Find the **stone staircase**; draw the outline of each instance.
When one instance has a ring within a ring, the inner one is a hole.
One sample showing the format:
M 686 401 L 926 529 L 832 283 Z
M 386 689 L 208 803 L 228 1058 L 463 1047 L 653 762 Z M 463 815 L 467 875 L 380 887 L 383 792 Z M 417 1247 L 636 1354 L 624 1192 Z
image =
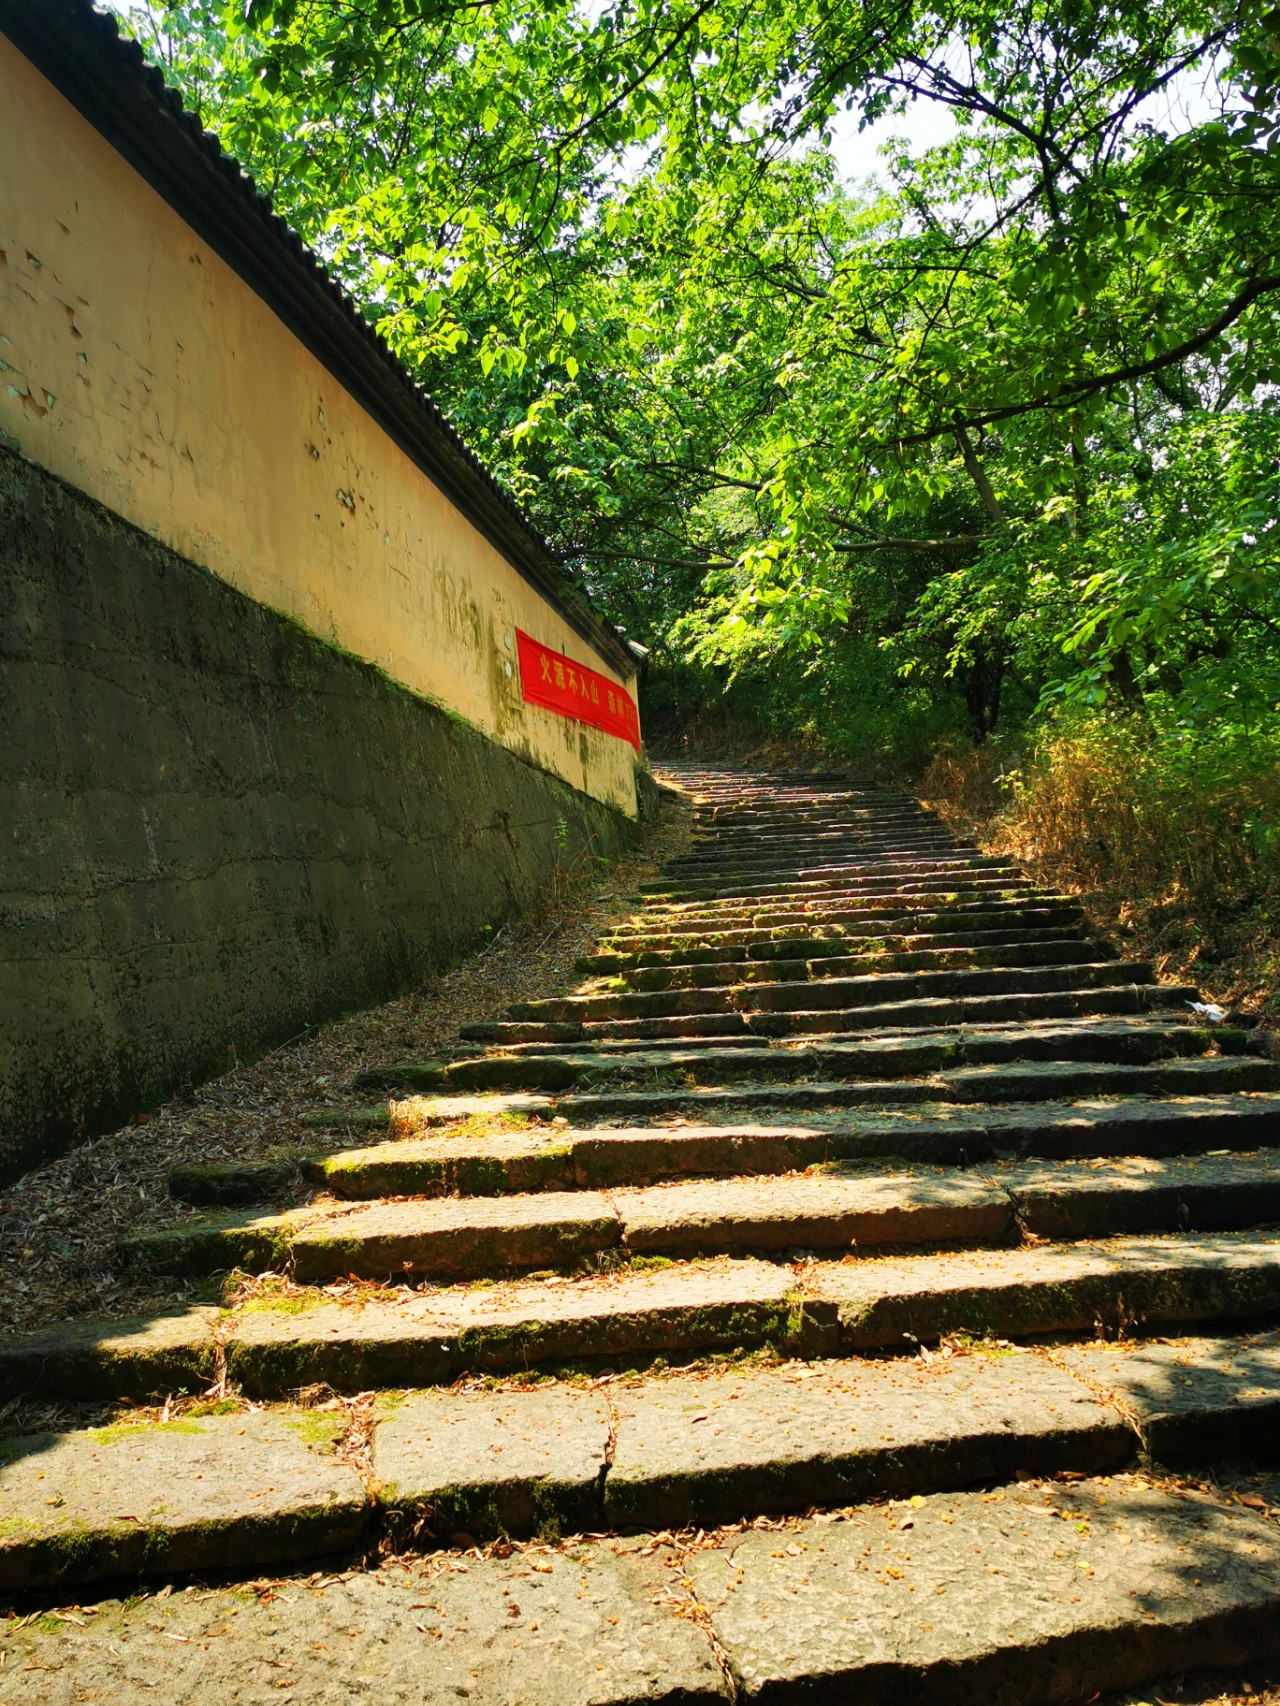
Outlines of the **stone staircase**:
M 1200 1022 L 1193 989 L 1168 986 L 1091 935 L 1077 904 L 953 838 L 911 800 L 820 775 L 761 775 L 688 766 L 671 773 L 696 804 L 697 838 L 586 962 L 580 989 L 465 1028 L 453 1059 L 388 1061 L 362 1075 L 365 1111 L 314 1115 L 313 1200 L 283 1213 L 254 1210 L 255 1169 L 175 1174 L 172 1189 L 205 1206 L 176 1229 L 130 1239 L 121 1259 L 174 1275 L 280 1274 L 227 1309 L 204 1303 L 133 1321 L 69 1321 L 0 1345 L 0 1390 L 55 1404 L 166 1400 L 165 1419 L 0 1439 L 0 1581 L 24 1616 L 0 1622 L 0 1702 L 145 1698 L 175 1700 L 358 1699 L 501 1702 L 1075 1700 L 1186 1667 L 1280 1656 L 1280 1381 L 1280 1074 L 1243 1029 Z M 31 1620 L 71 1590 L 141 1575 L 156 1593 Z M 234 1583 L 290 1572 L 249 1599 Z

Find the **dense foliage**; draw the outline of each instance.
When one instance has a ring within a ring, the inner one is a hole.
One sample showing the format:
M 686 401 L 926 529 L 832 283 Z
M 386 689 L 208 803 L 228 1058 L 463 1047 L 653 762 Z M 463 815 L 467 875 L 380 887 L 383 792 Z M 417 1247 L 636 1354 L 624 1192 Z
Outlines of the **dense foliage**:
M 1280 727 L 1280 128 L 1280 14 L 1229 0 L 934 0 L 156 0 L 130 16 L 201 113 L 315 246 L 617 621 L 651 644 L 686 705 L 730 677 L 758 716 L 915 759 L 946 730 L 992 731 L 1090 717 L 1139 723 L 1172 752 L 1274 753 Z M 831 130 L 889 118 L 900 132 L 873 182 L 842 182 Z M 915 114 L 926 104 L 953 114 L 952 139 L 926 150 L 911 144 Z

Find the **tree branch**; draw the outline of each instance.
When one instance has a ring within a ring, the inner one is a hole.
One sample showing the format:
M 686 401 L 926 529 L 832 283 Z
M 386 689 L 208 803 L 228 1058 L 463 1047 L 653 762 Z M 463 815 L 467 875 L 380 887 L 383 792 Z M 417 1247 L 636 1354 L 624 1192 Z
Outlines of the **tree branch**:
M 1042 410 L 1072 407 L 1079 398 L 1156 373 L 1202 351 L 1223 334 L 1257 299 L 1280 288 L 1280 272 L 1251 280 L 1208 327 L 1154 358 L 1069 383 L 1028 401 L 961 417 L 957 414 L 951 421 L 910 434 L 894 436 L 892 444 L 902 447 L 929 442 L 964 429 L 979 428 Z

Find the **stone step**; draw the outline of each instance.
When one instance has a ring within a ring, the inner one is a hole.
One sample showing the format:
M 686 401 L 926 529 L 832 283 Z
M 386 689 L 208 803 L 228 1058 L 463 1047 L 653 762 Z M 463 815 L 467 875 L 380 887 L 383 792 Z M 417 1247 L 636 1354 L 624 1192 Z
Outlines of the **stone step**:
M 544 1126 L 451 1134 L 447 1130 L 341 1151 L 310 1162 L 308 1171 L 314 1182 L 344 1198 L 453 1193 L 476 1195 L 621 1186 L 677 1178 L 784 1174 L 810 1167 L 902 1159 L 914 1164 L 969 1165 L 1003 1155 L 1047 1158 L 1160 1157 L 1195 1154 L 1213 1149 L 1252 1150 L 1273 1142 L 1280 1118 L 1280 1094 L 1077 1102 L 1025 1106 L 959 1107 L 922 1106 L 818 1117 L 804 1124 L 701 1125 L 631 1128 Z
M 1280 1543 L 1268 1521 L 1208 1495 L 1180 1493 L 1138 1477 L 1068 1486 L 1010 1486 L 996 1491 L 932 1495 L 905 1510 L 868 1507 L 837 1523 L 813 1522 L 785 1534 L 751 1531 L 690 1552 L 684 1564 L 692 1595 L 713 1631 L 741 1702 L 852 1700 L 871 1706 L 910 1701 L 1031 1703 L 1093 1698 L 1103 1689 L 1128 1688 L 1162 1672 L 1280 1652 Z
M 692 1048 L 652 1048 L 629 1052 L 517 1052 L 471 1057 L 440 1068 L 436 1063 L 409 1063 L 361 1072 L 352 1083 L 359 1090 L 438 1084 L 447 1090 L 535 1088 L 562 1090 L 577 1086 L 647 1084 L 664 1073 L 685 1084 L 722 1085 L 742 1079 L 779 1083 L 806 1077 L 904 1078 L 992 1062 L 1059 1061 L 1142 1062 L 1205 1054 L 1213 1047 L 1223 1054 L 1243 1054 L 1248 1034 L 1226 1027 L 1214 1029 L 1175 1020 L 1084 1019 L 1057 1023 L 952 1030 L 885 1032 L 847 1041 L 837 1037 L 809 1043 L 759 1041 L 756 1047 L 723 1048 L 712 1039 Z
M 369 1425 L 369 1485 L 333 1455 L 348 1420 L 344 1414 L 294 1408 L 251 1411 L 224 1401 L 224 1413 L 8 1439 L 0 1452 L 0 1590 L 24 1591 L 135 1576 L 293 1564 L 348 1548 L 382 1530 L 387 1514 L 411 1516 L 420 1533 L 444 1543 L 460 1531 L 481 1542 L 542 1532 L 695 1526 L 1062 1471 L 1078 1475 L 1115 1469 L 1134 1459 L 1140 1439 L 1117 1403 L 1094 1396 L 1095 1362 L 1107 1358 L 1106 1378 L 1125 1391 L 1144 1390 L 1161 1359 L 1177 1355 L 1179 1373 L 1194 1362 L 1196 1381 L 1179 1408 L 1205 1428 L 1214 1418 L 1234 1423 L 1241 1457 L 1256 1455 L 1280 1397 L 1280 1361 L 1272 1338 L 1252 1347 L 1221 1340 L 1111 1352 L 1086 1350 L 1078 1378 L 1034 1351 L 955 1356 L 944 1363 L 836 1361 L 630 1380 L 607 1394 L 553 1384 L 502 1391 L 426 1390 L 380 1400 Z M 1167 1415 L 1149 1422 L 1164 1437 Z
M 632 968 L 619 974 L 622 985 L 629 990 L 649 991 L 666 989 L 743 986 L 760 983 L 817 980 L 872 971 L 881 976 L 886 973 L 980 968 L 985 967 L 1012 968 L 1093 964 L 1118 957 L 1108 945 L 1078 937 L 994 946 L 929 948 L 905 950 L 886 948 L 860 954 L 829 954 L 818 948 L 810 954 L 749 960 L 713 960 L 697 964 Z
M 660 1550 L 643 1558 L 634 1543 L 598 1541 L 570 1551 L 548 1546 L 514 1556 L 407 1559 L 388 1569 L 345 1566 L 312 1578 L 300 1577 L 260 1595 L 232 1586 L 186 1593 L 98 1601 L 93 1618 L 70 1612 L 71 1623 L 46 1616 L 2 1637 L 9 1656 L 0 1690 L 7 1706 L 68 1706 L 90 1700 L 125 1706 L 161 1700 L 183 1706 L 239 1706 L 281 1699 L 333 1706 L 362 1699 L 430 1706 L 507 1706 L 630 1706 L 659 1701 L 700 1706 L 731 1700 L 729 1687 L 707 1631 L 680 1610 L 687 1595 Z
M 1016 1020 L 1028 1021 L 1146 1014 L 1181 1016 L 1200 995 L 1194 987 L 1125 983 L 1056 991 L 965 996 L 961 999 L 923 996 L 912 1000 L 888 1001 L 869 1006 L 744 1014 L 746 1027 L 753 1035 L 777 1038 L 827 1035 L 832 1038 L 883 1028 L 891 1030 L 954 1024 L 978 1025 Z M 621 1032 L 617 1021 L 611 1028 L 615 1035 Z
M 739 1369 L 630 1382 L 612 1390 L 616 1440 L 604 1483 L 605 1519 L 614 1528 L 710 1528 L 758 1516 L 853 1504 L 1029 1475 L 1102 1472 L 1134 1460 L 1135 1437 L 1116 1407 L 1095 1397 L 1086 1379 L 1065 1373 L 1036 1351 L 1010 1351 L 1000 1357 L 971 1352 L 926 1364 L 917 1359 L 794 1363 L 778 1369 Z M 1270 1383 L 1280 1390 L 1280 1359 L 1271 1351 Z M 1227 1389 L 1215 1395 L 1219 1409 L 1227 1407 Z M 1260 1434 L 1261 1411 L 1250 1417 Z
M 708 880 L 758 868 L 786 874 L 809 865 L 828 864 L 842 868 L 887 868 L 939 861 L 953 866 L 970 865 L 977 869 L 1018 868 L 1007 855 L 987 853 L 936 828 L 848 826 L 835 822 L 801 822 L 785 828 L 743 830 L 737 833 L 696 833 L 688 851 L 665 862 L 658 874 L 637 885 L 637 893 L 660 892 L 665 883 L 687 879 Z
M 990 1176 L 1014 1200 L 1019 1225 L 1027 1234 L 1046 1239 L 1064 1240 L 1157 1230 L 1222 1230 L 1280 1223 L 1280 1150 L 1266 1149 L 1250 1155 L 1100 1158 L 1084 1163 L 1001 1165 Z
M 826 941 L 880 934 L 893 930 L 951 930 L 977 928 L 991 931 L 1006 925 L 1054 925 L 1064 920 L 1074 925 L 1082 920 L 1081 904 L 1070 897 L 1035 894 L 1000 899 L 980 897 L 974 901 L 943 902 L 890 896 L 855 906 L 843 903 L 735 908 L 734 913 L 701 923 L 672 914 L 634 913 L 602 937 L 602 949 L 632 951 L 627 943 L 635 943 L 635 952 L 734 942 L 784 942 L 788 938 L 814 934 Z
M 635 890 L 633 903 L 655 913 L 715 913 L 734 906 L 768 903 L 771 898 L 823 901 L 824 897 L 909 891 L 920 883 L 946 891 L 968 887 L 986 888 L 1008 886 L 1021 894 L 1034 894 L 1037 885 L 1006 859 L 987 862 L 955 854 L 947 848 L 908 852 L 885 850 L 874 858 L 852 858 L 829 863 L 796 863 L 786 870 L 759 870 L 739 873 L 707 871 L 698 877 L 661 877 Z
M 1011 923 L 1051 926 L 1061 921 L 1079 923 L 1083 917 L 1078 903 L 1066 896 L 1050 901 L 1039 895 L 1024 904 L 1016 900 L 957 904 L 944 910 L 898 900 L 872 906 L 743 910 L 738 920 L 702 926 L 695 922 L 649 920 L 641 916 L 616 926 L 602 941 L 608 951 L 645 952 L 678 950 L 689 945 L 778 942 L 816 934 L 827 940 L 855 939 L 901 929 L 916 931 L 964 928 L 995 928 Z
M 574 995 L 513 1003 L 506 1012 L 513 1020 L 585 1021 L 734 1011 L 763 1012 L 811 1011 L 823 1008 L 847 1008 L 884 1001 L 1005 993 L 1029 994 L 1155 982 L 1148 965 L 1136 962 L 1105 960 L 1060 967 L 960 970 L 900 974 L 832 975 L 819 979 L 768 984 L 726 985 L 711 989 L 689 989 Z
M 1030 1106 L 880 1108 L 867 1115 L 818 1116 L 809 1124 L 682 1125 L 630 1128 L 543 1126 L 450 1134 L 447 1130 L 334 1152 L 305 1164 L 311 1180 L 340 1196 L 360 1200 L 386 1195 L 453 1194 L 475 1195 L 612 1186 L 670 1178 L 782 1173 L 835 1162 L 865 1163 L 896 1157 L 923 1164 L 965 1165 L 1001 1154 L 1052 1157 L 1195 1154 L 1212 1147 L 1243 1151 L 1266 1145 L 1275 1135 L 1280 1096 L 1259 1094 L 1172 1100 L 1082 1101 Z
M 394 1302 L 377 1300 L 352 1308 L 318 1293 L 312 1307 L 244 1309 L 229 1327 L 224 1348 L 229 1375 L 252 1397 L 269 1398 L 320 1382 L 342 1393 L 449 1383 L 463 1373 L 503 1373 L 620 1359 L 628 1363 L 658 1355 L 688 1355 L 769 1345 L 802 1348 L 818 1341 L 791 1267 L 764 1261 L 727 1258 L 553 1281 L 529 1280 L 410 1293 Z M 822 1311 L 834 1321 L 834 1308 Z
M 877 876 L 818 879 L 785 879 L 757 884 L 685 885 L 642 897 L 646 916 L 657 924 L 676 921 L 714 926 L 717 921 L 727 922 L 740 913 L 757 914 L 781 910 L 814 911 L 883 902 L 900 904 L 913 897 L 935 905 L 976 904 L 983 900 L 1039 900 L 1043 893 L 1028 879 L 1018 875 L 964 870 L 912 876 Z
M 1225 1461 L 1276 1466 L 1280 1439 L 1280 1334 L 1255 1332 L 1240 1338 L 1129 1339 L 1120 1343 L 1059 1346 L 1053 1353 L 1055 1362 L 1120 1411 L 1137 1431 L 1147 1460 L 1166 1467 L 1183 1468 Z
M 323 1291 L 301 1292 L 244 1307 L 233 1315 L 201 1305 L 160 1317 L 78 1319 L 0 1341 L 0 1386 L 10 1397 L 144 1399 L 206 1391 L 218 1365 L 252 1400 L 277 1397 L 319 1384 L 350 1393 L 450 1383 L 463 1373 L 520 1372 L 540 1364 L 555 1367 L 578 1361 L 712 1352 L 772 1344 L 804 1347 L 810 1334 L 795 1275 L 786 1264 L 728 1258 L 593 1276 L 430 1289 L 337 1302 Z
M 1041 1166 L 1004 1168 L 993 1178 L 955 1172 L 873 1173 L 835 1166 L 811 1174 L 748 1176 L 617 1189 L 488 1196 L 441 1196 L 360 1207 L 321 1206 L 270 1217 L 206 1216 L 167 1230 L 125 1239 L 125 1255 L 151 1272 L 204 1273 L 232 1268 L 288 1270 L 303 1283 L 322 1283 L 346 1276 L 380 1280 L 405 1274 L 447 1282 L 524 1270 L 564 1269 L 602 1254 L 678 1256 L 933 1245 L 1016 1243 L 1019 1229 L 1035 1237 L 1084 1238 L 1162 1229 L 1239 1229 L 1280 1221 L 1280 1163 L 1274 1150 L 1247 1157 L 1134 1158 L 1052 1171 Z
M 765 893 L 845 891 L 929 878 L 944 878 L 948 884 L 976 878 L 1000 878 L 1019 885 L 1028 881 L 1011 861 L 961 853 L 947 844 L 908 853 L 896 850 L 847 850 L 834 842 L 825 848 L 812 845 L 796 845 L 785 859 L 780 854 L 713 858 L 668 865 L 662 878 L 641 884 L 636 892 L 645 905 L 692 900 L 708 900 Z
M 0 1344 L 0 1372 L 13 1395 L 138 1397 L 205 1387 L 193 1370 L 220 1351 L 229 1377 L 251 1398 L 269 1399 L 322 1383 L 339 1393 L 446 1384 L 461 1375 L 622 1361 L 764 1347 L 808 1358 L 915 1349 L 957 1334 L 1017 1341 L 1052 1335 L 1273 1319 L 1280 1313 L 1280 1234 L 1247 1232 L 1116 1239 L 1094 1243 L 811 1262 L 796 1267 L 753 1259 L 715 1258 L 593 1276 L 433 1289 L 338 1303 L 323 1292 L 292 1294 L 277 1307 L 248 1305 L 227 1321 L 212 1309 L 169 1318 L 162 1342 L 152 1321 L 72 1322 Z M 114 1349 L 124 1341 L 134 1348 L 127 1366 Z
M 845 1352 L 905 1348 L 963 1333 L 1019 1339 L 1057 1333 L 1152 1330 L 1167 1324 L 1273 1317 L 1280 1308 L 1280 1233 L 1250 1232 L 1134 1238 L 1000 1250 L 816 1264 L 805 1277 L 806 1306 L 826 1328 L 826 1308 L 834 1308 L 838 1324 L 824 1343 Z
M 578 957 L 574 969 L 588 976 L 620 974 L 650 967 L 726 963 L 739 964 L 778 959 L 856 956 L 878 952 L 915 952 L 946 949 L 1010 948 L 1047 942 L 1084 941 L 1083 923 L 1079 921 L 1069 926 L 1016 928 L 920 933 L 893 933 L 883 929 L 862 938 L 799 937 L 781 941 L 746 942 L 704 947 L 689 946 L 635 953 L 600 952 Z
M 672 1046 L 697 1043 L 704 1038 L 725 1046 L 743 1046 L 770 1039 L 821 1035 L 848 1038 L 875 1030 L 930 1029 L 956 1024 L 978 1026 L 1017 1019 L 1027 1021 L 1157 1013 L 1182 1016 L 1199 992 L 1190 986 L 1121 985 L 1078 991 L 968 997 L 964 999 L 927 998 L 862 1007 L 779 1013 L 743 1013 L 676 1015 L 654 1018 L 593 1021 L 488 1021 L 463 1027 L 462 1040 L 495 1044 L 505 1049 L 540 1053 L 557 1047 L 618 1049 L 632 1051 L 666 1040 Z
M 1280 1084 L 1280 1067 L 1273 1061 L 1210 1057 L 1139 1065 L 1050 1061 L 954 1069 L 924 1078 L 747 1083 L 686 1088 L 581 1090 L 555 1096 L 533 1090 L 417 1097 L 396 1111 L 396 1125 L 405 1131 L 456 1121 L 509 1116 L 564 1119 L 569 1123 L 590 1125 L 618 1119 L 667 1120 L 677 1117 L 717 1117 L 741 1110 L 781 1116 L 938 1103 L 963 1104 L 1076 1100 L 1096 1096 L 1199 1096 L 1272 1090 Z M 387 1126 L 390 1114 L 375 1109 L 309 1116 L 302 1124 L 322 1128 L 338 1125 L 348 1129 Z
M 782 1012 L 867 1005 L 879 1001 L 1009 993 L 1023 995 L 1155 982 L 1147 963 L 1105 959 L 1062 966 L 999 968 L 898 974 L 891 972 L 861 976 L 830 975 L 813 980 L 734 988 L 735 1004 L 753 1011 Z
M 683 1541 L 661 1533 L 647 1540 L 594 1538 L 572 1547 L 406 1561 L 396 1569 L 354 1569 L 288 1583 L 288 1593 L 251 1595 L 227 1586 L 189 1594 L 101 1601 L 93 1615 L 28 1622 L 7 1638 L 6 1700 L 16 1706 L 48 1706 L 51 1676 L 62 1700 L 91 1697 L 139 1706 L 163 1675 L 167 1699 L 219 1703 L 257 1697 L 284 1683 L 295 1699 L 347 1701 L 376 1690 L 385 1700 L 519 1702 L 524 1706 L 632 1706 L 662 1700 L 693 1706 L 732 1701 L 995 1702 L 1034 1706 L 1137 1686 L 1188 1665 L 1234 1665 L 1280 1652 L 1280 1546 L 1266 1517 L 1210 1494 L 1176 1490 L 1135 1473 L 1075 1483 L 1004 1484 L 989 1491 L 937 1492 L 897 1506 L 861 1505 L 794 1524 Z
M 604 1482 L 605 1515 L 612 1527 L 714 1527 L 769 1513 L 804 1511 L 1023 1476 L 1102 1471 L 1132 1460 L 1134 1431 L 1147 1458 L 1166 1466 L 1208 1465 L 1228 1456 L 1241 1463 L 1275 1461 L 1275 1425 L 1280 1419 L 1280 1334 L 1243 1339 L 1197 1339 L 1059 1348 L 1050 1353 L 1004 1347 L 998 1356 L 977 1350 L 933 1360 L 841 1361 L 635 1381 L 614 1390 L 615 1445 Z
M 688 852 L 665 862 L 659 874 L 637 885 L 637 893 L 662 893 L 668 885 L 751 876 L 756 870 L 779 876 L 825 864 L 838 868 L 877 868 L 935 862 L 978 868 L 1015 868 L 1008 856 L 983 852 L 974 842 L 958 840 L 941 829 L 919 826 L 850 827 L 835 821 L 802 821 L 792 829 L 762 828 L 729 834 L 696 833 Z
M 0 1439 L 0 1589 L 9 1593 L 147 1574 L 179 1575 L 192 1571 L 240 1572 L 248 1561 L 256 1573 L 355 1547 L 370 1523 L 372 1504 L 357 1472 L 334 1456 L 347 1418 L 319 1411 L 251 1412 L 231 1406 L 232 1414 L 191 1414 L 167 1423 L 130 1422 L 81 1432 L 51 1432 Z
M 437 1197 L 362 1206 L 323 1206 L 270 1217 L 206 1216 L 165 1231 L 135 1235 L 124 1241 L 126 1257 L 153 1272 L 204 1273 L 238 1266 L 259 1272 L 270 1266 L 289 1270 L 302 1283 L 320 1283 L 346 1276 L 380 1279 L 407 1274 L 439 1280 L 471 1279 L 512 1271 L 567 1268 L 583 1257 L 614 1251 L 627 1255 L 739 1254 L 801 1247 L 817 1249 L 1006 1241 L 1016 1235 L 1014 1201 L 1007 1192 L 972 1175 L 936 1173 L 732 1179 L 627 1189 L 607 1195 L 589 1190 L 499 1196 Z

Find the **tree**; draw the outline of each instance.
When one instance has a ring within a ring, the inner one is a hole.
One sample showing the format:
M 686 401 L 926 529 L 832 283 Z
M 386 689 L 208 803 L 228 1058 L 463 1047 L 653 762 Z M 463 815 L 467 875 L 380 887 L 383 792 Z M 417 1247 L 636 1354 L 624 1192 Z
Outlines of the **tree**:
M 650 642 L 740 670 L 789 659 L 883 684 L 889 666 L 927 699 L 956 702 L 978 735 L 1039 696 L 1140 708 L 1161 694 L 1192 715 L 1220 717 L 1231 670 L 1249 673 L 1251 716 L 1272 707 L 1275 408 L 1280 263 L 1280 145 L 1274 120 L 1279 14 L 1190 0 L 1125 0 L 1120 6 L 809 0 L 616 0 L 597 9 L 511 0 L 181 0 L 142 18 L 200 111 L 277 200 L 607 607 Z M 840 110 L 909 123 L 921 101 L 953 112 L 955 139 L 927 152 L 895 147 L 880 185 L 856 193 L 838 181 L 830 140 Z M 1192 91 L 1193 118 L 1166 110 Z

